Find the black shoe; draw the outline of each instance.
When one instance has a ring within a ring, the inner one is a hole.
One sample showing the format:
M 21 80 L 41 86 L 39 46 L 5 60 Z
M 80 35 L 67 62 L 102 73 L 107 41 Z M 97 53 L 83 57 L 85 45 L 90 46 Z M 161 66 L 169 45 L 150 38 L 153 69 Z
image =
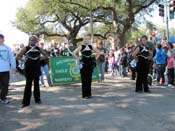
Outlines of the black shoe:
M 84 96 L 81 98 L 88 99 L 92 98 L 92 96 Z
M 81 97 L 84 99 L 88 99 L 88 97 L 86 96 Z
M 41 104 L 42 104 L 41 100 L 37 101 L 34 103 Z
M 147 91 L 143 91 L 146 93 L 151 93 L 151 91 L 149 90 Z
M 93 96 L 88 96 L 87 99 L 91 99 L 92 97 Z
M 6 99 L 4 100 L 0 99 L 1 104 L 9 104 L 10 102 L 10 101 Z
M 142 92 L 140 89 L 139 91 L 135 91 L 135 92 L 139 93 L 143 93 Z
M 87 96 L 83 98 L 87 99 L 91 99 L 93 97 L 91 96 Z
M 26 105 L 22 104 L 21 107 L 21 108 L 25 108 L 26 107 L 30 105 Z

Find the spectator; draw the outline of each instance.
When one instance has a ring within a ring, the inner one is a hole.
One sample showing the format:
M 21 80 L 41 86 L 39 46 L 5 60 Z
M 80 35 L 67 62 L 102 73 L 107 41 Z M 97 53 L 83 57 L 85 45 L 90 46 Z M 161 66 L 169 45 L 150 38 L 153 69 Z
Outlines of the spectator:
M 110 72 L 113 77 L 114 75 L 114 69 L 115 59 L 114 54 L 111 50 L 109 53 L 108 61 L 109 65 L 109 72 Z
M 119 64 L 120 62 L 121 71 L 121 75 L 122 77 L 126 77 L 127 76 L 126 67 L 128 66 L 127 63 L 127 55 L 124 47 L 123 49 L 122 47 L 121 52 L 120 60 Z
M 45 73 L 47 80 L 48 85 L 51 86 L 52 86 L 51 81 L 50 75 L 49 72 L 49 62 L 48 58 L 43 57 L 42 56 L 40 60 L 41 72 L 40 81 L 43 87 L 44 86 L 45 88 L 45 81 L 44 83 L 43 73 Z M 39 45 L 40 48 L 42 49 L 47 53 L 46 49 L 45 51 L 44 49 L 44 43 L 41 42 Z
M 114 55 L 115 59 L 115 65 L 116 75 L 119 76 L 120 74 L 119 65 L 120 51 L 118 47 L 115 47 Z
M 171 49 L 169 49 L 168 52 L 168 58 L 167 62 L 168 74 L 168 84 L 172 86 L 174 86 L 174 57 L 173 53 Z
M 164 74 L 167 62 L 168 55 L 167 54 L 162 48 L 162 46 L 163 45 L 159 44 L 158 43 L 156 53 L 154 57 L 155 63 L 156 63 L 156 67 L 157 81 L 157 85 L 164 85 L 163 84 L 165 83 L 165 79 Z M 162 80 L 161 84 L 160 83 L 160 79 L 162 79 Z
M 4 35 L 2 34 L 0 34 L 0 90 L 1 88 L 0 97 L 0 102 L 4 104 L 8 104 L 10 102 L 7 100 L 8 88 L 10 75 L 10 71 L 15 72 L 16 64 L 14 57 L 14 56 L 11 49 L 6 45 L 4 43 Z
M 98 45 L 97 49 L 100 51 L 100 55 L 97 61 L 100 75 L 100 79 L 99 82 L 103 82 L 104 81 L 105 67 L 105 59 L 107 51 L 106 48 L 103 47 L 103 43 L 102 40 L 98 40 L 97 43 L 97 47 Z

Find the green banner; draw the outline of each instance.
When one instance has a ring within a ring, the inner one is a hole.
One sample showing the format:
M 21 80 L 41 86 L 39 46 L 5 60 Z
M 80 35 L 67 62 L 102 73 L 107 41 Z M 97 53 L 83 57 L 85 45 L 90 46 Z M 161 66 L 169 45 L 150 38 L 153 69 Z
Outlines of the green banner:
M 71 56 L 65 56 L 63 57 L 54 57 L 50 58 L 51 75 L 53 85 L 60 85 L 64 84 L 77 83 L 81 82 L 80 71 L 80 70 L 77 66 L 75 62 L 75 59 Z M 92 78 L 94 82 L 95 81 L 99 79 L 99 74 L 97 66 L 96 67 L 97 68 L 94 68 L 93 74 Z

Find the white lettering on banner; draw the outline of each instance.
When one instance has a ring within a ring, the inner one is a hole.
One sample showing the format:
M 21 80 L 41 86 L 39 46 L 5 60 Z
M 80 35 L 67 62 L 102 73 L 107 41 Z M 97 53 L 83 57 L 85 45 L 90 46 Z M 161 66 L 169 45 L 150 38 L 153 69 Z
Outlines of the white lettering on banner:
M 70 62 L 71 63 L 76 61 L 73 59 L 64 59 L 66 60 L 61 60 L 56 62 L 56 66 L 57 65 L 64 63 Z
M 55 70 L 55 73 L 67 73 L 68 71 L 68 69 L 62 69 L 58 70 Z
M 95 79 L 98 77 L 94 75 L 93 74 L 92 78 Z
M 54 80 L 57 82 L 61 82 L 68 81 L 72 81 L 72 78 L 68 77 L 69 78 L 60 78 Z

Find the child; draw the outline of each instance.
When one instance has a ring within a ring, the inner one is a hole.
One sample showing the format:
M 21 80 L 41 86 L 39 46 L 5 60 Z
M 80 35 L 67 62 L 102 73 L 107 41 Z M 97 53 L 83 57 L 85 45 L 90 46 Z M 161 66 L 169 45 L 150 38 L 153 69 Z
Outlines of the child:
M 110 52 L 109 55 L 108 59 L 109 67 L 109 72 L 111 72 L 112 77 L 114 74 L 114 70 L 115 58 L 113 52 Z
M 120 65 L 121 69 L 121 75 L 122 77 L 126 77 L 127 75 L 126 69 L 127 65 L 127 56 L 126 52 L 124 48 L 122 48 L 121 53 Z
M 168 83 L 169 85 L 173 85 L 174 87 L 174 59 L 173 52 L 170 50 L 168 50 L 168 56 L 169 56 L 167 61 L 168 75 Z

